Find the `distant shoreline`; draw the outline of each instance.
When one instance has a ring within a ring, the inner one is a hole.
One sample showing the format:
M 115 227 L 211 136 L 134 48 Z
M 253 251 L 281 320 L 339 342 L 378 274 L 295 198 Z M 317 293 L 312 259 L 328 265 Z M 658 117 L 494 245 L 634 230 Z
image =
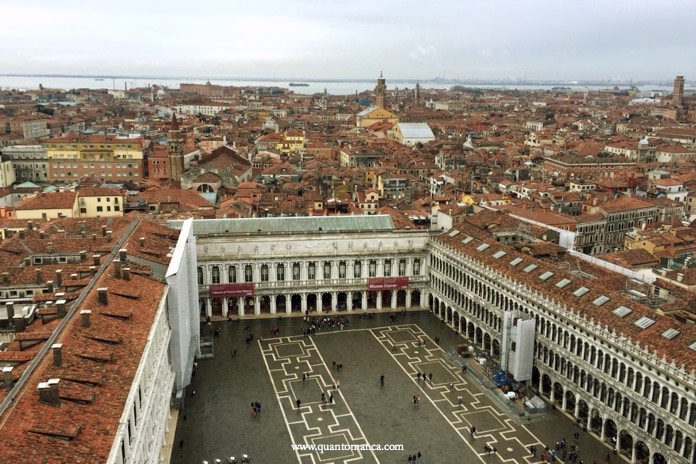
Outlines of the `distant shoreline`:
M 376 78 L 284 78 L 252 77 L 217 77 L 169 76 L 139 75 L 72 74 L 60 74 L 0 73 L 0 77 L 60 78 L 99 79 L 117 79 L 195 81 L 205 80 L 210 82 L 217 81 L 253 81 L 273 83 L 302 82 L 323 83 L 345 83 L 350 82 L 369 83 L 374 82 Z M 393 84 L 398 83 L 409 83 L 419 82 L 425 84 L 478 85 L 502 85 L 507 86 L 522 85 L 581 86 L 585 85 L 596 86 L 626 86 L 635 85 L 645 86 L 649 85 L 664 86 L 670 86 L 674 83 L 670 80 L 644 80 L 622 81 L 596 80 L 561 80 L 557 79 L 543 80 L 478 79 L 444 79 L 440 78 L 424 79 L 402 78 L 389 78 L 388 82 Z

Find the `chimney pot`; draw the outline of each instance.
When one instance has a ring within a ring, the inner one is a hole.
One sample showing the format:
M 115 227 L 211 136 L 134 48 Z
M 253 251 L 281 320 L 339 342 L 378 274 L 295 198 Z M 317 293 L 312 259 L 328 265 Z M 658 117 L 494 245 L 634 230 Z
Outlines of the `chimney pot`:
M 92 234 L 92 239 L 95 240 L 96 240 L 97 236 L 97 234 L 95 233 Z
M 139 238 L 140 246 L 143 247 L 145 246 L 145 237 L 141 237 Z
M 100 255 L 98 254 L 94 254 L 93 257 L 93 264 L 96 266 L 100 266 Z
M 90 266 L 89 268 L 90 274 L 92 277 L 96 275 L 97 267 L 95 266 Z
M 80 311 L 81 319 L 81 323 L 82 327 L 88 328 L 91 327 L 91 310 L 82 310 Z
M 104 305 L 108 305 L 108 288 L 104 287 L 102 288 L 98 288 L 98 299 L 99 303 Z
M 112 232 L 113 231 L 109 230 L 106 232 L 107 238 L 107 240 L 110 241 L 112 240 Z
M 4 285 L 10 284 L 9 283 L 9 273 L 7 272 L 3 272 L 2 275 L 2 281 Z
M 117 260 L 114 260 L 113 264 L 114 266 L 114 277 L 117 278 L 121 278 L 121 273 L 122 275 L 121 269 L 121 265 L 122 265 L 121 261 Z
M 7 315 L 9 323 L 10 322 L 15 322 L 13 321 L 14 315 L 14 302 L 10 301 L 8 301 L 5 306 L 6 306 Z
M 62 366 L 62 348 L 63 344 L 57 343 L 51 346 L 51 347 L 53 354 L 53 365 L 58 367 Z
M 87 251 L 84 250 L 79 253 L 80 254 L 80 258 L 81 262 L 84 262 L 86 260 L 87 256 Z
M 2 368 L 3 374 L 3 379 L 5 388 L 9 390 L 10 389 L 12 388 L 13 382 L 12 375 L 13 367 L 9 366 Z
M 55 282 L 56 288 L 58 288 L 62 287 L 62 271 L 63 270 L 59 269 L 55 271 Z
M 24 239 L 25 237 L 25 233 L 24 229 L 22 229 L 19 231 L 19 235 L 20 239 Z
M 33 221 L 31 220 L 30 219 L 27 223 L 27 225 L 29 230 L 33 230 Z
M 39 230 L 40 239 L 44 239 L 45 237 L 45 233 L 42 229 L 40 232 Z
M 46 282 L 48 288 L 47 289 L 49 293 L 53 293 L 54 291 L 54 281 L 52 280 L 50 280 Z
M 119 252 L 119 260 L 124 263 L 126 262 L 127 258 L 127 249 L 120 249 Z
M 43 278 L 41 270 L 41 269 L 36 268 L 38 269 L 35 269 L 35 283 L 38 284 L 42 283 L 43 282 Z
M 102 231 L 102 236 L 106 236 L 107 234 L 107 229 L 106 225 L 102 225 L 101 229 Z
M 123 268 L 123 279 L 129 281 L 130 281 L 131 277 L 131 272 L 130 274 L 131 268 L 129 267 L 125 267 L 127 268 Z
M 57 314 L 59 318 L 64 318 L 66 315 L 66 300 L 60 299 L 56 301 Z M 56 296 L 63 295 L 63 294 L 58 293 L 60 294 L 56 294 Z
M 40 402 L 48 405 L 57 406 L 61 405 L 59 393 L 59 379 L 51 379 L 47 382 L 42 382 L 38 384 L 39 398 Z
M 682 273 L 678 273 L 677 276 L 677 280 L 678 282 L 682 282 L 684 277 L 684 274 Z

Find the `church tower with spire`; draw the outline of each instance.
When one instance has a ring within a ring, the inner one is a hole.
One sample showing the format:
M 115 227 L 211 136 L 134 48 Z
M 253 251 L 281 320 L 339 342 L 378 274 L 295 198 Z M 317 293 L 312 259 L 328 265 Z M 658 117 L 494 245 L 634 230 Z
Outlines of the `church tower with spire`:
M 175 114 L 172 114 L 171 127 L 168 133 L 168 151 L 169 173 L 169 179 L 175 182 L 179 182 L 184 171 L 184 158 L 183 147 L 184 139 Z
M 386 82 L 383 76 L 382 72 L 380 72 L 380 75 L 377 81 L 377 84 L 375 88 L 375 106 L 385 108 L 386 104 Z

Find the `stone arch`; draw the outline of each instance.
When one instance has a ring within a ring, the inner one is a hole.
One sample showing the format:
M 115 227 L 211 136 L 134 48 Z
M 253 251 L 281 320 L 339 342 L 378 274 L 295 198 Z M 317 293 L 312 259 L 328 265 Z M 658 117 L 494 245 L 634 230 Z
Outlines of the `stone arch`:
M 396 306 L 398 307 L 402 307 L 402 308 L 406 306 L 407 296 L 407 291 L 402 289 L 397 291 L 396 296 Z
M 486 352 L 489 353 L 492 347 L 492 342 L 491 337 L 487 332 L 485 333 L 484 334 L 483 343 L 483 347 Z
M 633 436 L 626 430 L 622 430 L 618 436 L 618 442 L 619 452 L 626 456 L 630 459 L 632 455 L 633 449 L 633 441 L 634 443 Z
M 345 292 L 338 292 L 337 297 L 337 305 L 336 310 L 341 311 L 346 311 L 348 308 L 348 294 Z
M 301 313 L 302 311 L 302 299 L 301 295 L 297 294 L 293 294 L 290 299 L 291 311 L 294 313 Z
M 280 295 L 276 296 L 276 312 L 279 313 L 285 313 L 287 308 L 286 303 L 287 305 L 287 299 L 285 295 Z
M 596 434 L 600 436 L 603 421 L 598 411 L 595 408 L 592 412 L 589 422 L 590 430 Z
M 638 441 L 635 443 L 636 455 L 636 464 L 649 464 L 650 458 L 650 451 L 647 445 L 642 441 Z
M 575 394 L 570 390 L 566 390 L 565 395 L 565 400 L 566 406 L 565 411 L 574 416 L 575 412 L 576 401 Z
M 578 424 L 586 430 L 588 426 L 589 412 L 589 407 L 586 401 L 582 399 L 579 399 L 578 404 L 578 415 L 576 419 Z
M 493 339 L 493 356 L 497 358 L 501 356 L 501 346 L 500 342 L 496 339 Z
M 311 294 L 308 294 L 306 299 L 307 303 L 307 308 L 308 312 L 317 311 L 318 306 L 317 295 L 313 293 L 309 293 Z
M 421 290 L 417 289 L 415 289 L 411 291 L 411 300 L 410 302 L 412 307 L 420 307 L 421 303 Z
M 554 401 L 557 406 L 562 406 L 564 393 L 564 389 L 562 385 L 558 382 L 555 382 L 553 386 L 553 395 Z
M 616 424 L 613 419 L 607 418 L 604 425 L 604 438 L 605 442 L 610 444 L 614 448 L 616 443 L 618 431 Z
M 260 313 L 263 314 L 270 314 L 271 312 L 270 296 L 268 295 L 263 295 L 259 297 L 259 303 Z
M 541 393 L 548 398 L 552 397 L 551 396 L 552 382 L 550 376 L 547 374 L 543 374 L 542 377 L 542 391 Z

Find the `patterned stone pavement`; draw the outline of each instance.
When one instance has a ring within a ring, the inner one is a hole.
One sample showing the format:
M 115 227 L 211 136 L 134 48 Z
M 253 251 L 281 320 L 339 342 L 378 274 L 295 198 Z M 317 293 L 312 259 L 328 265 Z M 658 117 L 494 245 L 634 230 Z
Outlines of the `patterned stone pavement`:
M 302 318 L 247 320 L 233 323 L 213 322 L 222 329 L 221 337 L 215 337 L 215 358 L 199 361 L 192 388 L 196 390 L 196 396 L 187 395 L 185 407 L 179 416 L 171 459 L 172 464 L 194 464 L 243 453 L 251 454 L 253 464 L 406 463 L 409 454 L 422 453 L 421 464 L 475 463 L 480 462 L 532 463 L 527 447 L 533 443 L 553 444 L 562 438 L 571 439 L 577 429 L 571 420 L 552 410 L 545 418 L 523 425 L 501 409 L 482 387 L 449 358 L 449 349 L 464 340 L 433 316 L 424 311 L 413 311 L 391 323 L 387 313 L 377 314 L 372 320 L 350 315 L 347 329 L 320 330 L 312 337 L 301 336 Z M 402 451 L 368 450 L 326 451 L 292 450 L 291 444 L 403 444 Z M 582 431 L 579 442 L 583 451 L 580 457 L 587 463 L 604 462 L 606 447 Z M 262 413 L 252 417 L 250 402 L 262 402 Z M 257 340 L 249 345 L 244 344 L 246 324 Z M 321 402 L 321 392 L 334 396 L 334 404 L 326 405 Z M 497 455 L 483 455 L 484 444 L 497 447 Z M 433 382 L 416 379 L 419 372 L 433 375 Z M 342 372 L 332 369 L 332 361 L 344 364 Z M 270 336 L 271 326 L 280 328 L 280 336 Z M 414 406 L 411 398 L 417 394 L 422 400 Z M 475 438 L 469 434 L 472 424 L 478 430 Z M 380 387 L 379 376 L 385 375 L 385 385 Z M 303 402 L 299 411 L 294 402 L 298 398 Z M 239 349 L 237 356 L 230 356 L 233 348 Z M 433 340 L 436 335 L 441 339 L 439 347 Z M 301 373 L 310 373 L 304 382 Z

